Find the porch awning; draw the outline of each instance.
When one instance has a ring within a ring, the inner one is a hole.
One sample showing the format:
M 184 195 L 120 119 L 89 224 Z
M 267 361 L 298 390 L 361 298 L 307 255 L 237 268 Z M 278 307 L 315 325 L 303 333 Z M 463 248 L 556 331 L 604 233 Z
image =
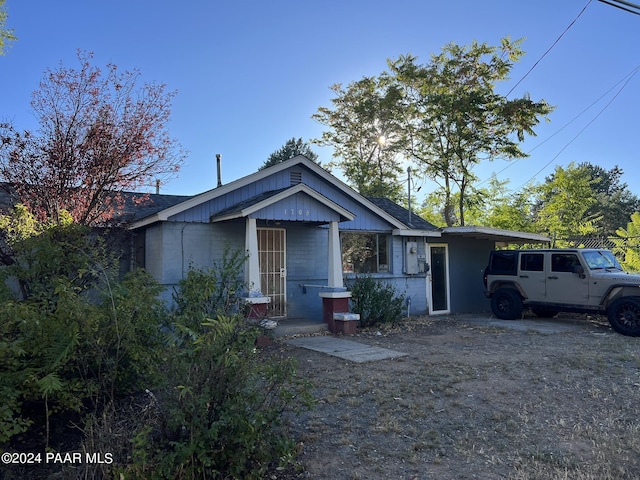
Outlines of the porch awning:
M 470 238 L 475 238 L 493 241 L 506 244 L 541 243 L 550 243 L 552 239 L 544 235 L 526 232 L 513 231 L 488 227 L 470 226 L 460 226 L 458 227 L 446 227 L 442 228 L 443 235 L 452 235 Z
M 219 222 L 234 219 L 248 217 L 267 220 L 288 221 L 302 221 L 322 224 L 332 222 L 340 222 L 353 220 L 355 215 L 305 184 L 301 183 L 291 187 L 265 192 L 224 209 L 210 217 L 210 222 Z

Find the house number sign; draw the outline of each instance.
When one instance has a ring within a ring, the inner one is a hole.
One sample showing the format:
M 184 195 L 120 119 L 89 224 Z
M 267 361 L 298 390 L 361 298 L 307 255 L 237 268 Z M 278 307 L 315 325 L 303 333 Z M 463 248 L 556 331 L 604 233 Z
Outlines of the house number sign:
M 284 215 L 286 216 L 309 217 L 310 215 L 310 210 L 308 209 L 302 210 L 304 209 L 298 209 L 296 212 L 296 209 L 292 208 L 285 208 L 284 211 Z

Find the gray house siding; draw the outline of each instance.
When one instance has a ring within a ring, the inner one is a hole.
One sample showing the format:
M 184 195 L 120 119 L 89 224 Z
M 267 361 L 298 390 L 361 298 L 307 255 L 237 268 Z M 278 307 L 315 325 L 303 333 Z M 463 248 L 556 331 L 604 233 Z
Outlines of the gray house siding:
M 190 267 L 206 269 L 223 259 L 224 248 L 228 245 L 231 250 L 237 249 L 244 250 L 244 224 L 237 222 L 228 222 L 223 225 L 216 224 L 194 223 L 162 222 L 148 228 L 145 235 L 146 269 L 165 289 L 164 300 L 170 300 L 173 289 L 185 275 Z
M 380 282 L 386 283 L 392 286 L 398 294 L 403 294 L 405 297 L 404 310 L 412 315 L 423 315 L 428 313 L 428 308 L 426 295 L 427 281 L 425 274 L 408 275 L 404 273 L 404 249 L 405 237 L 390 235 L 391 241 L 391 258 L 390 273 L 385 273 L 371 274 L 370 276 Z M 346 284 L 349 286 L 353 285 L 356 275 L 349 273 L 346 277 Z M 420 237 L 418 242 L 419 253 L 425 253 L 424 242 Z M 411 241 L 417 241 L 413 237 Z
M 484 295 L 483 274 L 490 251 L 495 249 L 495 242 L 490 240 L 473 239 L 451 236 L 443 237 L 443 243 L 449 244 L 449 257 L 451 308 L 451 313 L 464 313 L 488 311 L 490 307 L 489 302 Z

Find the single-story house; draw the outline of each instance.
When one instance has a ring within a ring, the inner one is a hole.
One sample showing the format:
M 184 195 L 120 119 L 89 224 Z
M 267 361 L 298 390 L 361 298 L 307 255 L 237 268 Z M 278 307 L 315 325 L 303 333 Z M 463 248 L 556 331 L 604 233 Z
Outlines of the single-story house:
M 206 268 L 222 258 L 225 247 L 237 248 L 248 254 L 243 273 L 247 287 L 246 300 L 258 310 L 266 308 L 266 314 L 271 317 L 326 319 L 327 310 L 342 311 L 349 297 L 348 284 L 360 273 L 389 283 L 406 296 L 407 309 L 411 315 L 486 311 L 489 305 L 483 294 L 483 271 L 490 253 L 498 242 L 515 243 L 533 243 L 548 242 L 548 238 L 540 235 L 478 227 L 460 227 L 438 228 L 402 207 L 386 199 L 364 197 L 317 164 L 301 155 L 276 165 L 194 196 L 187 197 L 150 195 L 150 202 L 137 213 L 129 228 L 133 235 L 132 265 L 143 267 L 166 287 L 167 296 L 191 267 Z

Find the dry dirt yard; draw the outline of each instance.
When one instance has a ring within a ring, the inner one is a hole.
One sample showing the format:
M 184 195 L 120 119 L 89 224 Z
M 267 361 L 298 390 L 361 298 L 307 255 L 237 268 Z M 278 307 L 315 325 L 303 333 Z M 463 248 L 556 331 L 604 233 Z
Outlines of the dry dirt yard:
M 291 433 L 300 443 L 300 471 L 275 474 L 270 478 L 364 479 L 640 479 L 640 338 L 625 337 L 613 332 L 603 318 L 579 318 L 568 316 L 539 322 L 561 322 L 572 327 L 563 332 L 549 334 L 503 328 L 475 322 L 470 316 L 415 319 L 389 329 L 362 331 L 348 339 L 407 353 L 406 357 L 360 364 L 278 342 L 270 348 L 274 354 L 297 358 L 300 375 L 310 380 L 318 405 L 291 422 Z

